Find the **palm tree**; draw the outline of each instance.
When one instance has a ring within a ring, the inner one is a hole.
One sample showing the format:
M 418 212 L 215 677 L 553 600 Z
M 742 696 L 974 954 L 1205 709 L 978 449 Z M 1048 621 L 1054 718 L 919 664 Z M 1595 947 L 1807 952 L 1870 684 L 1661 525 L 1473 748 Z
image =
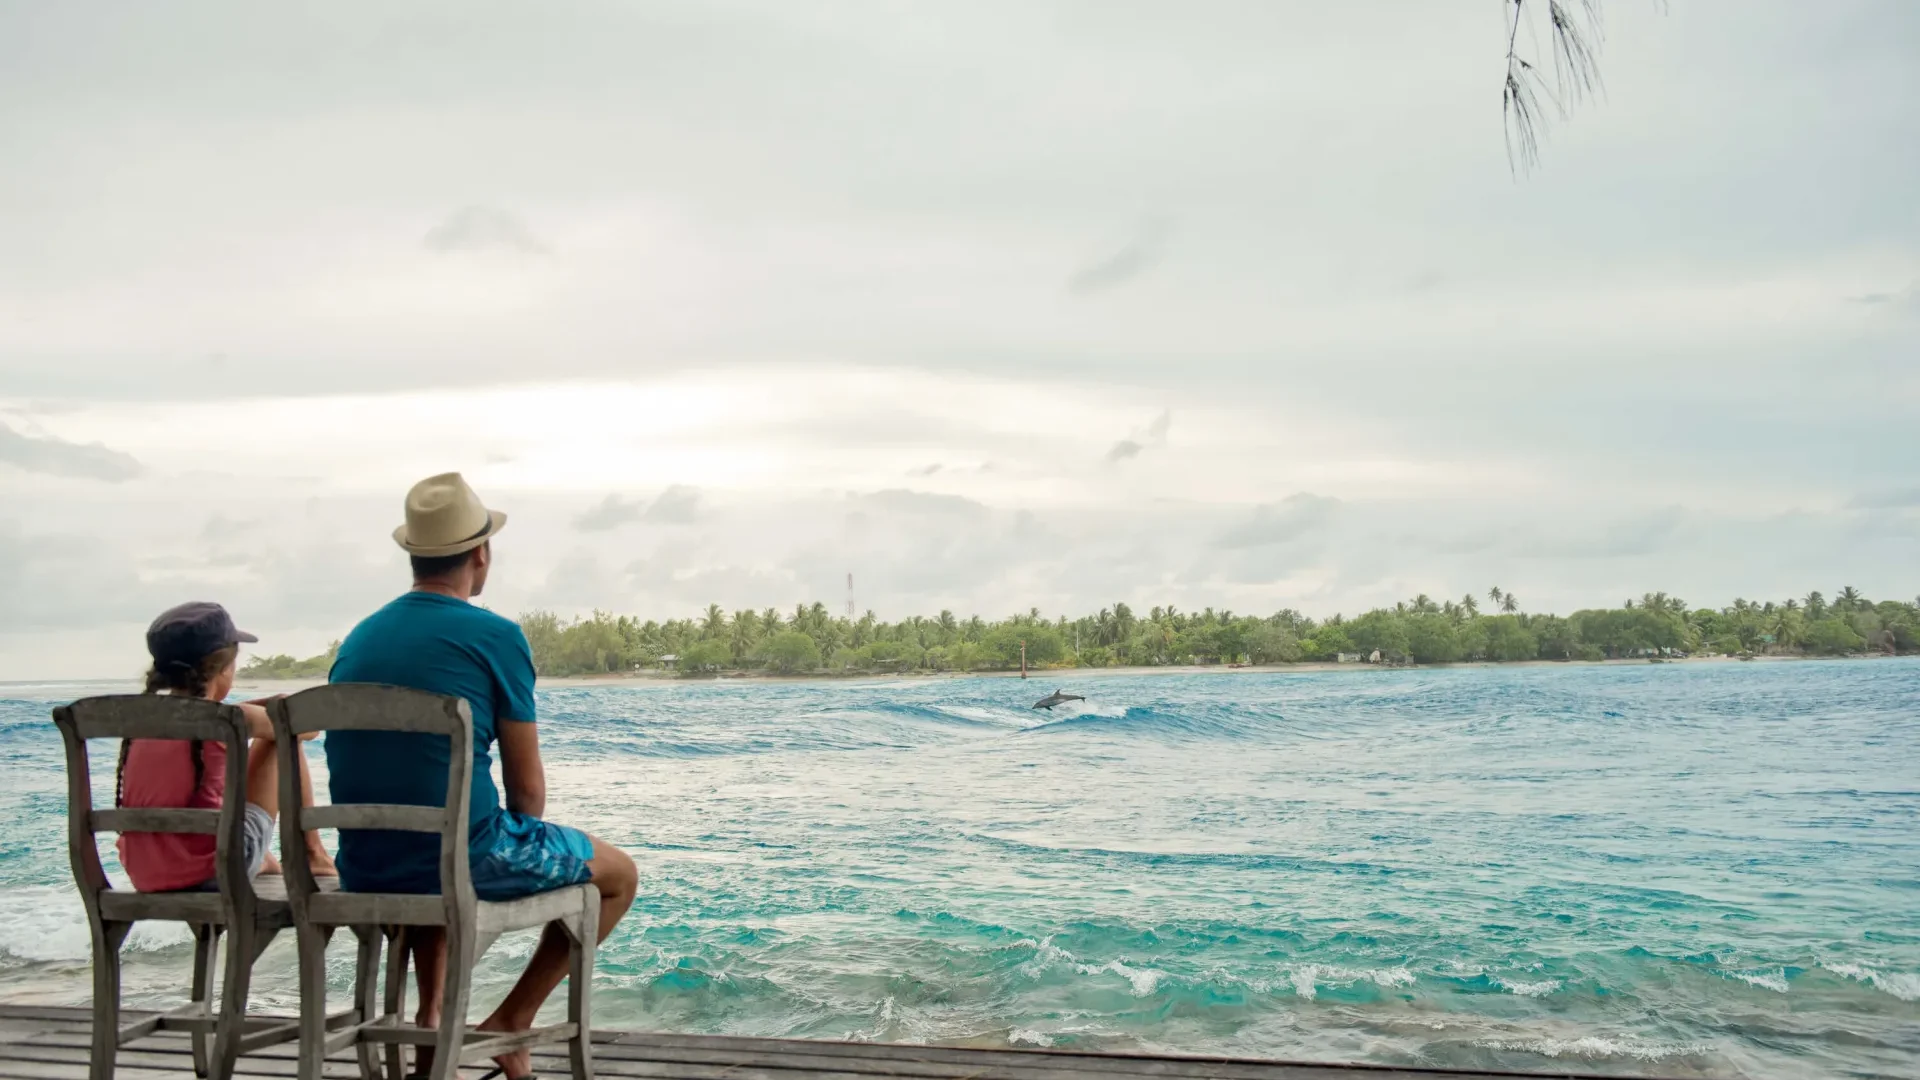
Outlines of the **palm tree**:
M 758 614 L 749 608 L 735 613 L 732 622 L 731 647 L 736 661 L 743 661 L 749 657 L 762 637 Z
M 1804 640 L 1804 622 L 1796 606 L 1792 607 L 1782 607 L 1773 622 L 1772 631 L 1776 646 L 1784 649 L 1796 647 Z
M 1537 55 L 1527 60 L 1525 42 L 1538 42 L 1534 34 L 1521 35 L 1520 30 L 1527 18 L 1529 0 L 1511 0 L 1506 4 L 1508 41 L 1503 89 L 1503 121 L 1510 167 L 1516 174 L 1528 170 L 1538 162 L 1540 128 L 1549 107 L 1563 113 L 1600 86 L 1598 57 L 1601 40 L 1600 4 L 1595 0 L 1572 3 L 1562 0 L 1532 1 L 1533 12 L 1544 8 L 1550 32 L 1551 65 Z M 1555 76 L 1549 81 L 1545 73 L 1550 67 Z
M 1460 603 L 1461 608 L 1465 611 L 1468 617 L 1477 617 L 1479 613 L 1478 603 L 1472 593 L 1464 595 Z
M 725 612 L 718 604 L 710 604 L 706 612 L 701 633 L 703 639 L 718 639 L 726 629 L 727 619 Z
M 1435 604 L 1427 594 L 1421 593 L 1414 598 L 1413 609 L 1416 613 L 1431 613 L 1438 610 Z
M 1501 598 L 1500 607 L 1502 612 L 1508 614 L 1513 614 L 1519 610 L 1519 605 L 1514 595 L 1510 591 Z
M 1489 599 L 1496 607 L 1501 604 L 1504 594 L 1501 588 L 1496 586 L 1489 589 L 1487 594 Z
M 781 625 L 781 617 L 777 608 L 769 607 L 762 614 L 760 618 L 762 630 L 765 635 L 770 637 L 779 632 Z
M 1845 611 L 1854 611 L 1864 603 L 1863 597 L 1857 589 L 1850 585 L 1844 587 L 1837 595 L 1833 605 L 1835 609 Z
M 1818 590 L 1809 592 L 1804 601 L 1804 605 L 1810 618 L 1820 619 L 1825 615 L 1827 606 L 1824 596 Z

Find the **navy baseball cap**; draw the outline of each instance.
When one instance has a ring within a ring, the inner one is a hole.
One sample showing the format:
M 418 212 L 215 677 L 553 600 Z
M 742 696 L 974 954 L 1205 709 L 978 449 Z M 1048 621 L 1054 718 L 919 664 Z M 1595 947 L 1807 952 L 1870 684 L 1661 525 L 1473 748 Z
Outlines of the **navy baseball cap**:
M 225 609 L 220 604 L 209 602 L 188 602 L 169 609 L 155 619 L 147 631 L 147 646 L 155 663 L 161 665 L 173 663 L 195 665 L 215 651 L 235 644 L 258 642 L 257 637 L 238 629 Z

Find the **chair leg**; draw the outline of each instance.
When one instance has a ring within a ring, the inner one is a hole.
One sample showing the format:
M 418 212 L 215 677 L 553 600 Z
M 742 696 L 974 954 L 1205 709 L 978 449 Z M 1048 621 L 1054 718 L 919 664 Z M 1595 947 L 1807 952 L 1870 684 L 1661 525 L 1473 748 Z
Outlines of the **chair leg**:
M 296 927 L 298 951 L 300 1024 L 297 1057 L 297 1080 L 321 1080 L 325 1055 L 327 1007 L 325 953 L 333 928 L 303 924 Z
M 464 1047 L 467 1015 L 474 957 L 474 939 L 472 926 L 447 926 L 447 956 L 441 1020 L 435 1047 L 435 1058 L 429 1080 L 456 1080 Z
M 379 927 L 370 925 L 358 925 L 351 928 L 358 943 L 355 972 L 353 1023 L 368 1023 L 379 1019 L 380 949 L 383 937 Z M 380 1072 L 378 1044 L 362 1040 L 355 1046 L 362 1080 L 379 1080 Z
M 228 927 L 221 1009 L 217 1017 L 209 1073 L 212 1080 L 229 1080 L 234 1075 L 238 1057 L 238 1042 L 244 1034 L 251 974 L 257 931 L 252 925 L 238 924 Z
M 405 925 L 386 927 L 387 945 L 386 980 L 384 1000 L 384 1015 L 393 1016 L 398 1023 L 406 1023 L 406 982 L 410 956 Z M 387 1080 L 403 1080 L 406 1076 L 406 1047 L 398 1043 L 388 1043 L 385 1048 L 386 1072 Z
M 218 944 L 223 928 L 217 924 L 196 924 L 192 928 L 195 939 L 195 946 L 190 1000 L 203 1008 L 209 1019 L 215 1015 L 210 1002 L 214 970 L 218 954 Z M 208 1077 L 210 1070 L 209 1042 L 211 1033 L 196 1029 L 190 1037 L 195 1075 L 201 1078 Z
M 569 1021 L 576 1025 L 576 1032 L 568 1044 L 572 1080 L 591 1080 L 593 1073 L 591 1042 L 591 987 L 597 947 L 599 896 L 591 893 L 584 901 L 582 913 L 569 930 L 570 950 L 568 1013 Z
M 92 927 L 94 980 L 92 1042 L 89 1073 L 91 1080 L 110 1080 L 114 1076 L 119 1042 L 121 988 L 121 948 L 131 928 L 131 923 L 96 921 Z

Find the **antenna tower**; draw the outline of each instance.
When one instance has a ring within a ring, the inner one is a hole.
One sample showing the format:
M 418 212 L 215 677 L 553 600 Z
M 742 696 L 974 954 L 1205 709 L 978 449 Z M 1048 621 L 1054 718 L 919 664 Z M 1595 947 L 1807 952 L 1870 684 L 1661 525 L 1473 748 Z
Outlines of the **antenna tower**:
M 846 618 L 851 622 L 855 617 L 854 583 L 852 572 L 847 573 L 847 590 L 845 606 Z

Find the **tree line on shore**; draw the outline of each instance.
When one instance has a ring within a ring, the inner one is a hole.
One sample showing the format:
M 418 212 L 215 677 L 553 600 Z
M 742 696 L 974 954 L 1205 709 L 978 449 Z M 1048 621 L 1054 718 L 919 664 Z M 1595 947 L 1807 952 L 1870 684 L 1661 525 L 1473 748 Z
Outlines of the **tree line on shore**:
M 1139 613 L 1123 602 L 1080 619 L 1044 618 L 1037 609 L 994 622 L 947 612 L 886 623 L 870 612 L 854 620 L 832 615 L 823 604 L 730 613 L 712 604 L 701 617 L 655 621 L 600 612 L 575 620 L 538 610 L 519 618 L 542 676 L 586 675 L 663 668 L 690 675 L 749 670 L 791 675 L 1016 670 L 1024 659 L 1031 668 L 1286 663 L 1345 659 L 1423 664 L 1465 661 L 1592 660 L 1701 654 L 1830 656 L 1920 651 L 1920 600 L 1871 602 L 1850 586 L 1829 599 L 1818 591 L 1782 601 L 1737 600 L 1722 608 L 1695 608 L 1665 593 L 1648 593 L 1617 608 L 1579 610 L 1568 616 L 1526 613 L 1515 596 L 1500 589 L 1440 602 L 1426 595 L 1348 618 L 1337 614 L 1317 622 L 1289 608 L 1265 617 L 1221 611 L 1182 612 L 1168 605 Z M 322 678 L 332 663 L 332 650 L 317 657 L 264 656 L 252 659 L 242 674 L 263 678 Z

